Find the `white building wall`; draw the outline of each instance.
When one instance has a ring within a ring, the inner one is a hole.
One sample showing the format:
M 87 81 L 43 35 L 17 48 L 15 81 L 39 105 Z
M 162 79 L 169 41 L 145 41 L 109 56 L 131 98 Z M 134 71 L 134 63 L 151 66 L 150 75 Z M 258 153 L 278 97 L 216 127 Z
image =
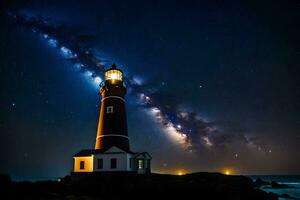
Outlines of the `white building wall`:
M 128 171 L 129 165 L 128 154 L 126 153 L 109 153 L 105 154 L 98 154 L 94 155 L 94 171 Z M 117 160 L 117 164 L 116 168 L 111 168 L 111 159 L 115 159 Z M 103 167 L 102 169 L 98 169 L 98 159 L 103 159 Z
M 130 159 L 134 156 L 131 154 L 127 154 L 127 171 L 134 171 L 135 170 L 134 167 L 135 163 L 133 162 L 135 162 L 133 159 L 132 164 L 130 168 Z

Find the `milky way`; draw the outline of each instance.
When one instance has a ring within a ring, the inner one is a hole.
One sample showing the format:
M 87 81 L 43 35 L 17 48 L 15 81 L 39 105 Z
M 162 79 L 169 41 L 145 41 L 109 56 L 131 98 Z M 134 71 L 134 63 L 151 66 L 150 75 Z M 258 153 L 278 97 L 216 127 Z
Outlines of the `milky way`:
M 218 125 L 202 117 L 198 114 L 182 106 L 184 102 L 171 101 L 165 93 L 161 91 L 159 86 L 145 83 L 134 75 L 126 74 L 125 82 L 128 88 L 130 94 L 136 97 L 136 105 L 145 108 L 148 113 L 163 127 L 166 134 L 188 152 L 196 152 L 204 148 L 223 148 L 234 142 L 239 142 L 246 145 L 251 148 L 255 148 L 261 151 L 269 151 L 267 144 L 261 145 L 257 143 L 258 139 L 242 133 L 230 133 L 219 130 Z M 65 24 L 26 13 L 12 12 L 7 12 L 16 23 L 31 29 L 34 33 L 38 34 L 48 42 L 49 46 L 56 48 L 61 51 L 62 55 L 71 62 L 76 70 L 91 78 L 97 86 L 103 79 L 102 74 L 114 61 L 101 56 L 100 51 L 92 46 L 96 35 L 79 34 L 75 34 L 76 28 Z
M 123 70 L 128 93 L 127 97 L 128 121 L 132 150 L 147 151 L 153 156 L 153 170 L 157 172 L 173 173 L 177 170 L 190 171 L 219 171 L 226 168 L 237 173 L 294 173 L 299 171 L 299 161 L 295 159 L 299 151 L 299 100 L 297 76 L 299 63 L 298 32 L 296 20 L 299 16 L 297 6 L 286 2 L 281 5 L 250 2 L 185 2 L 179 3 L 144 1 L 131 2 L 115 1 L 40 1 L 31 0 L 19 3 L 8 1 L 1 34 L 1 70 L 4 94 L 1 100 L 3 107 L 0 123 L 2 147 L 1 162 L 1 170 L 21 175 L 65 174 L 71 167 L 68 158 L 80 148 L 90 148 L 93 144 L 99 112 L 99 88 L 103 80 L 103 72 L 114 63 Z M 45 142 L 48 146 L 48 151 L 36 151 L 36 148 L 43 148 Z M 61 163 L 49 171 L 49 166 L 54 162 Z M 14 126 L 15 121 L 19 121 L 21 126 Z M 11 151 L 11 157 L 4 152 Z

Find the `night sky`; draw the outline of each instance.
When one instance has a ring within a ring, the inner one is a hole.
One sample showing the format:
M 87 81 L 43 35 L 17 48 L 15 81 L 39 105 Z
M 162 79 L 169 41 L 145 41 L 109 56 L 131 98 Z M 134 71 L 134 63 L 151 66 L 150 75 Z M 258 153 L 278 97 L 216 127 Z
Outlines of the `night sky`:
M 211 1 L 207 2 L 193 1 L 164 2 L 158 1 L 45 1 L 37 0 L 13 2 L 7 0 L 1 8 L 0 55 L 1 98 L 0 105 L 0 173 L 7 173 L 19 179 L 25 179 L 31 177 L 56 177 L 65 175 L 72 170 L 72 156 L 80 150 L 94 147 L 101 99 L 98 83 L 103 79 L 102 71 L 115 62 L 125 73 L 128 94 L 126 100 L 130 142 L 132 151 L 148 151 L 153 157 L 152 171 L 163 173 L 175 173 L 180 170 L 185 172 L 202 171 L 223 171 L 228 168 L 235 174 L 300 174 L 300 105 L 299 67 L 300 63 L 300 1 L 267 2 Z M 79 50 L 75 46 L 84 49 L 85 55 L 80 57 Z M 24 20 L 31 21 L 31 25 L 24 24 Z

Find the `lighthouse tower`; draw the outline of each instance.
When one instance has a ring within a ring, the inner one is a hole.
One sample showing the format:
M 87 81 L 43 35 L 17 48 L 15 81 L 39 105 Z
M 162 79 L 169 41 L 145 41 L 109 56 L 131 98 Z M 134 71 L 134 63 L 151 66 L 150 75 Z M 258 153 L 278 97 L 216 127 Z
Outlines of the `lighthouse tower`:
M 125 105 L 125 99 L 126 89 L 124 83 L 122 79 L 123 73 L 121 70 L 116 68 L 116 64 L 111 66 L 113 67 L 105 71 L 105 80 L 103 85 L 101 86 L 100 91 L 102 97 L 100 115 L 99 119 L 97 135 L 96 140 L 95 149 L 108 149 L 113 146 L 115 146 L 127 151 L 129 150 L 129 140 L 127 130 L 127 123 Z
M 151 167 L 150 163 L 152 158 L 148 152 L 132 152 L 130 149 L 127 125 L 125 102 L 126 88 L 123 79 L 123 74 L 122 70 L 118 69 L 114 63 L 104 74 L 105 80 L 100 84 L 101 102 L 100 114 L 98 124 L 95 147 L 94 149 L 90 149 L 82 150 L 73 156 L 74 162 L 74 166 L 73 173 L 107 172 L 120 172 L 143 173 L 151 173 Z

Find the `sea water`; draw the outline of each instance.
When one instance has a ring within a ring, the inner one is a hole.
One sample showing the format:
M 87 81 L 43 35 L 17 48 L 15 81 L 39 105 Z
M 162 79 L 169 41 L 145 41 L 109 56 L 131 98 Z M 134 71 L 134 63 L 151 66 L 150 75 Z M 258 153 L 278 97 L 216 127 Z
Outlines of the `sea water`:
M 264 176 L 266 175 L 262 175 L 258 176 L 249 176 L 254 180 L 255 180 L 259 178 L 262 180 L 269 182 L 274 181 L 281 184 L 284 184 L 295 187 L 296 188 L 277 189 L 266 188 L 262 187 L 261 189 L 267 192 L 272 192 L 278 194 L 287 194 L 293 197 L 300 199 L 300 175 L 270 175 Z M 278 198 L 281 200 L 288 200 L 285 198 Z

